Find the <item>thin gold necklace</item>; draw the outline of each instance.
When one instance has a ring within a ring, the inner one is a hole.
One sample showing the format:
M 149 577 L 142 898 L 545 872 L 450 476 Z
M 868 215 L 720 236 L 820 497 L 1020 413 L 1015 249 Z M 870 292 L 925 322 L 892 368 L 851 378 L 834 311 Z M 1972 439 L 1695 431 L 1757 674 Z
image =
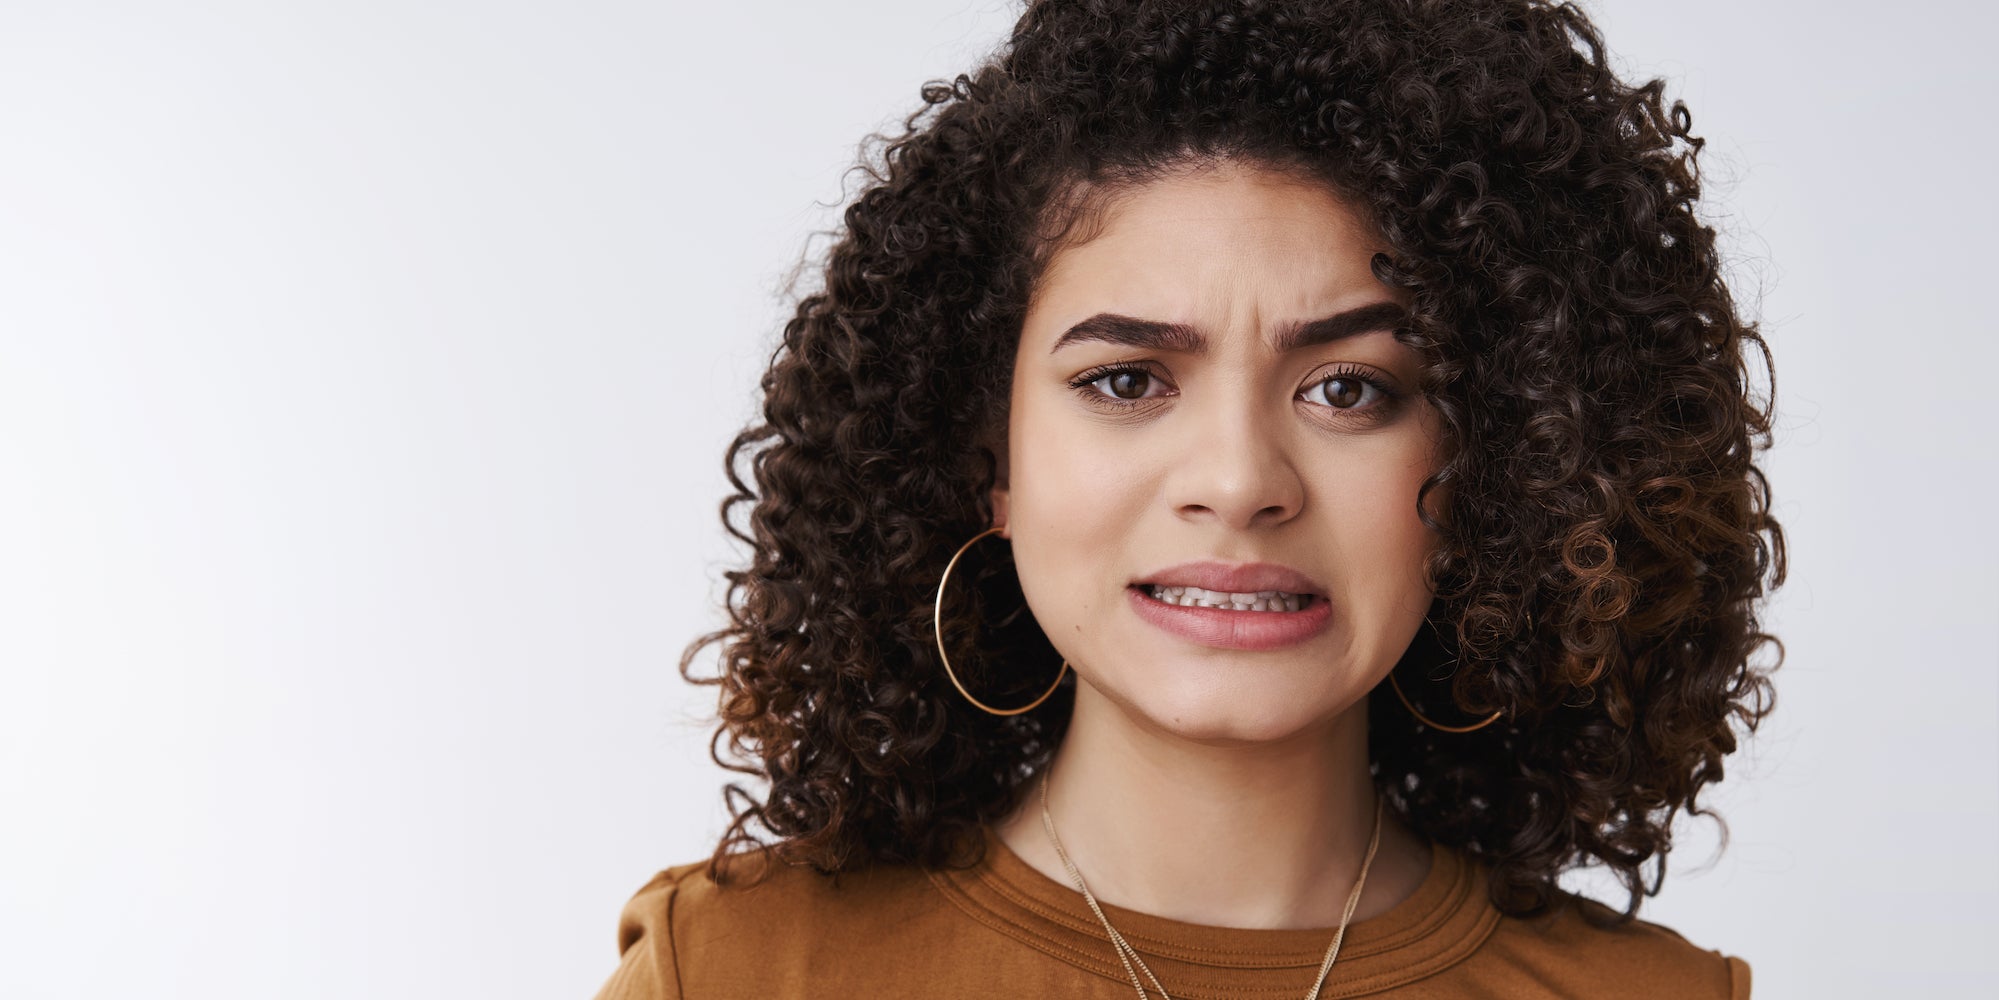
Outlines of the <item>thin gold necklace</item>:
M 1137 972 L 1141 969 L 1162 1000 L 1171 1000 L 1170 996 L 1138 953 L 1112 925 L 1065 850 L 1056 832 L 1048 806 L 1048 776 L 1044 775 L 1040 788 L 1041 810 L 1044 827 L 1067 872 L 1103 926 L 1138 994 L 1139 1000 L 1148 1000 L 1148 994 Z M 1379 843 L 1383 805 L 1381 797 L 1377 794 L 1373 830 L 1359 875 L 1347 901 L 1338 929 L 1328 949 L 1307 1000 L 1317 1000 L 1326 977 L 1336 958 L 1351 916 L 1356 908 Z

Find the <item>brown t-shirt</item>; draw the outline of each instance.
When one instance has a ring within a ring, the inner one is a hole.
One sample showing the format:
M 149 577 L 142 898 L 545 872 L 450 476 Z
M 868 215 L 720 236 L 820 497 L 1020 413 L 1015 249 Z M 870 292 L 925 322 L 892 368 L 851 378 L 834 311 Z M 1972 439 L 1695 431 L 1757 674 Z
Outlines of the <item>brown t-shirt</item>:
M 780 864 L 755 888 L 718 887 L 698 862 L 661 871 L 626 903 L 617 927 L 620 962 L 596 1000 L 833 997 L 898 998 L 1096 998 L 1130 1000 L 1136 993 L 1107 937 L 1079 892 L 1034 870 L 989 832 L 986 859 L 974 869 L 940 871 L 893 865 L 831 877 Z M 1466 998 L 1747 998 L 1751 971 L 1744 959 L 1697 947 L 1669 928 L 1641 920 L 1615 931 L 1592 927 L 1579 916 L 1584 906 L 1608 913 L 1604 904 L 1569 894 L 1554 912 L 1526 920 L 1500 915 L 1484 892 L 1485 864 L 1464 852 L 1432 844 L 1432 865 L 1417 891 L 1385 913 L 1350 925 L 1321 997 Z M 1331 941 L 1332 929 L 1268 930 L 1204 926 L 1105 905 L 1110 921 L 1140 953 L 1173 998 L 1287 1000 L 1305 996 Z

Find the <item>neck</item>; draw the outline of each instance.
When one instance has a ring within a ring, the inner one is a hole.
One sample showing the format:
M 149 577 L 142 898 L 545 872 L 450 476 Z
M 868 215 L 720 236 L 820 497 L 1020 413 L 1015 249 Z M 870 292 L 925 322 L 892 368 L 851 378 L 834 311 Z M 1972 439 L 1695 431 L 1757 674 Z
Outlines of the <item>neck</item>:
M 1328 928 L 1338 925 L 1365 856 L 1375 820 L 1375 794 L 1368 770 L 1365 699 L 1317 730 L 1272 743 L 1225 745 L 1192 742 L 1139 721 L 1080 681 L 1071 726 L 1048 772 L 1048 809 L 1064 847 L 1098 899 L 1107 904 L 1197 924 L 1253 928 Z M 1384 810 L 1379 845 L 1352 922 L 1378 915 L 1410 895 L 1428 871 L 1430 846 Z M 1026 863 L 1062 884 L 1073 885 L 1041 822 L 1041 788 L 1028 786 L 1020 807 L 997 827 L 1003 843 Z

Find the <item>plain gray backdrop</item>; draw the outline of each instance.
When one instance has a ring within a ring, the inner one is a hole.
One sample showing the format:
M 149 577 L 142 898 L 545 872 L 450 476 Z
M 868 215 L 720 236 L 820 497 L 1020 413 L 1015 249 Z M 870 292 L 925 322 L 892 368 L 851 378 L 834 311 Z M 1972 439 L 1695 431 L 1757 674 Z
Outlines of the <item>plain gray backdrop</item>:
M 723 446 L 754 411 L 756 379 L 788 309 L 783 282 L 813 233 L 836 223 L 860 140 L 917 107 L 920 84 L 968 69 L 1003 37 L 1017 12 L 1002 0 L 712 4 L 616 2 L 97 2 L 0 3 L 0 994 L 12 998 L 589 997 L 611 972 L 618 907 L 655 869 L 705 856 L 724 816 L 707 747 L 712 689 L 684 686 L 674 668 L 684 643 L 721 621 Z M 1723 229 L 1737 291 L 1772 342 L 1778 377 L 1777 446 L 1763 461 L 1792 547 L 1792 578 L 1764 614 L 1788 647 L 1776 712 L 1708 797 L 1733 830 L 1722 855 L 1712 822 L 1684 821 L 1665 889 L 1642 914 L 1753 964 L 1758 998 L 1990 995 L 1999 888 L 1999 535 L 1994 532 L 1993 140 L 1987 5 L 1599 0 L 1591 4 L 1628 76 L 1666 75 L 1708 145 L 1709 218 Z

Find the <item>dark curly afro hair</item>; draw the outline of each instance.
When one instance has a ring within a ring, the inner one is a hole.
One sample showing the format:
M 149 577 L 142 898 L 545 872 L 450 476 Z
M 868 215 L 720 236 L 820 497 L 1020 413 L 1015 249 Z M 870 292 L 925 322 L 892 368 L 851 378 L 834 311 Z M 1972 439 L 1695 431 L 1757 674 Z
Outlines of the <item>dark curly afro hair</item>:
M 1633 87 L 1613 74 L 1599 32 L 1574 5 L 1509 0 L 1031 0 L 1006 45 L 976 72 L 926 84 L 899 137 L 878 134 L 815 291 L 800 298 L 764 376 L 762 417 L 729 445 L 723 524 L 750 548 L 747 568 L 728 573 L 728 624 L 687 648 L 682 674 L 720 687 L 716 760 L 767 785 L 762 797 L 738 784 L 724 791 L 734 818 L 709 867 L 745 852 L 834 873 L 874 863 L 971 864 L 983 849 L 979 827 L 1005 815 L 1064 734 L 1072 689 L 1019 716 L 994 717 L 969 706 L 948 683 L 934 647 L 931 604 L 947 559 L 990 522 L 996 428 L 1004 429 L 1012 360 L 1032 286 L 1047 260 L 1104 196 L 1184 166 L 1231 159 L 1299 173 L 1327 184 L 1367 214 L 1393 252 L 1375 256 L 1375 276 L 1414 297 L 1401 338 L 1425 360 L 1421 388 L 1442 416 L 1444 460 L 1422 492 L 1450 487 L 1439 532 L 1432 620 L 1397 667 L 1405 690 L 1430 718 L 1467 721 L 1500 710 L 1504 720 L 1462 735 L 1419 724 L 1392 695 L 1370 695 L 1372 770 L 1386 801 L 1418 832 L 1490 863 L 1494 905 L 1521 917 L 1547 909 L 1567 868 L 1602 863 L 1631 891 L 1621 923 L 1662 885 L 1674 817 L 1722 774 L 1740 720 L 1751 732 L 1771 710 L 1782 644 L 1757 627 L 1756 602 L 1785 578 L 1784 544 L 1754 452 L 1769 445 L 1770 405 L 1754 403 L 1744 348 L 1770 353 L 1726 288 L 1712 230 L 1696 218 L 1701 141 L 1658 79 Z M 959 634 L 952 662 L 1003 703 L 1025 703 L 1056 660 L 1004 566 L 977 573 L 947 620 L 1022 624 Z M 719 671 L 696 676 L 697 653 L 720 643 Z M 1778 652 L 1767 668 L 1749 662 L 1765 643 Z

